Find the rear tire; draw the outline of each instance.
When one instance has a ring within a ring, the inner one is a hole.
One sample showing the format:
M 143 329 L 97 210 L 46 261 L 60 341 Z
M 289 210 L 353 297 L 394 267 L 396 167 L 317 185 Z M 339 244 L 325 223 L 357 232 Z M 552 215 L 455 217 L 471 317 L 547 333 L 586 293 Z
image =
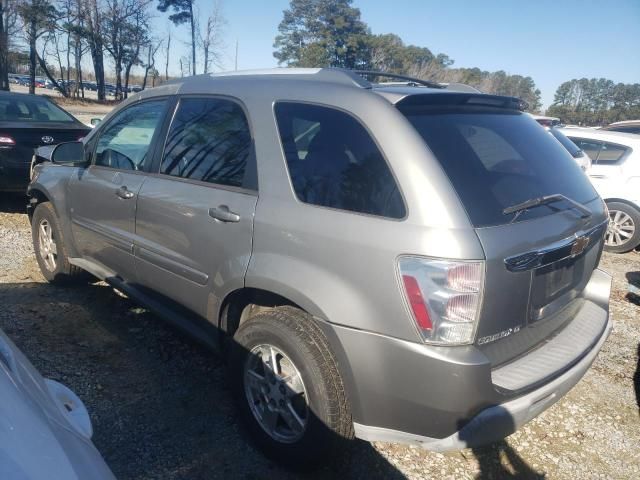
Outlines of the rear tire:
M 79 283 L 88 280 L 89 276 L 85 271 L 69 263 L 69 258 L 63 234 L 59 224 L 58 218 L 50 202 L 44 202 L 37 205 L 32 218 L 32 238 L 35 255 L 42 274 L 50 283 L 59 284 Z
M 605 236 L 605 251 L 616 253 L 625 253 L 630 251 L 637 247 L 640 243 L 640 211 L 629 204 L 618 202 L 607 202 L 610 216 L 609 224 Z
M 310 469 L 333 453 L 339 453 L 354 435 L 350 410 L 337 364 L 324 335 L 309 315 L 295 308 L 284 306 L 256 315 L 242 324 L 235 334 L 231 348 L 230 367 L 232 387 L 240 413 L 252 439 L 267 456 L 288 467 L 298 469 Z

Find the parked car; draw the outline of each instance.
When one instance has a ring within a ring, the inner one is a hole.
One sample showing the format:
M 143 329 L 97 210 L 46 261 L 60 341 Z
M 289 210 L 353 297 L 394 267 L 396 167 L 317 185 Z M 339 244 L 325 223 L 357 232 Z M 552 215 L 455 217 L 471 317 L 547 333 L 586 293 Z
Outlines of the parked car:
M 628 121 L 624 121 L 616 122 L 602 128 L 602 130 L 607 131 L 614 131 L 619 132 L 636 134 L 640 134 L 640 120 L 630 120 Z
M 0 332 L 0 422 L 3 426 L 0 432 L 0 479 L 44 480 L 101 479 L 116 480 L 91 440 L 93 432 L 90 418 L 82 401 L 67 387 L 51 379 L 44 379 L 4 333 Z
M 561 125 L 561 122 L 559 118 L 532 114 L 531 116 L 540 124 L 543 126 L 548 127 L 556 127 Z
M 610 220 L 605 240 L 605 250 L 620 253 L 632 250 L 640 245 L 640 137 L 634 134 L 590 129 L 572 129 L 562 129 L 564 134 L 589 155 L 593 161 L 589 176 L 597 191 L 607 204 Z
M 38 146 L 76 140 L 84 136 L 90 129 L 45 97 L 16 93 L 0 92 L 0 191 L 19 191 L 24 192 L 29 182 L 29 171 L 34 149 Z
M 545 127 L 550 134 L 559 141 L 566 150 L 570 153 L 572 157 L 584 172 L 587 173 L 591 167 L 592 163 L 592 159 L 582 150 L 559 130 L 557 127 Z
M 231 383 L 238 407 L 255 442 L 281 462 L 306 465 L 319 461 L 354 435 L 365 440 L 403 442 L 441 451 L 490 443 L 512 433 L 561 398 L 584 375 L 608 336 L 610 276 L 597 269 L 608 219 L 603 201 L 563 147 L 524 113 L 520 99 L 476 93 L 443 86 L 385 86 L 368 82 L 353 71 L 327 69 L 279 69 L 260 72 L 193 76 L 136 94 L 116 107 L 82 142 L 62 144 L 53 149 L 49 161 L 37 165 L 28 192 L 36 258 L 44 277 L 53 282 L 69 281 L 86 269 L 229 356 Z

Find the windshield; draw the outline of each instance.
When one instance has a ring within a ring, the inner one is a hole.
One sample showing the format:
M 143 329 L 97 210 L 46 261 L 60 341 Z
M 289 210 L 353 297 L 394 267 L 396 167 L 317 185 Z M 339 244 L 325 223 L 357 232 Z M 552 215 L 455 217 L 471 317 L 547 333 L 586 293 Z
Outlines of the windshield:
M 71 123 L 76 121 L 73 117 L 47 99 L 35 96 L 25 95 L 17 95 L 13 96 L 0 98 L 0 121 L 23 122 L 62 122 Z
M 596 198 L 597 194 L 570 154 L 528 115 L 518 111 L 475 107 L 456 107 L 400 106 L 399 108 L 421 135 L 442 166 L 458 194 L 474 226 L 481 227 L 506 224 L 514 220 L 514 214 L 503 214 L 504 209 L 537 197 L 561 194 L 583 204 Z M 522 212 L 515 220 L 521 221 L 551 214 L 555 211 L 572 208 L 569 202 L 557 202 Z

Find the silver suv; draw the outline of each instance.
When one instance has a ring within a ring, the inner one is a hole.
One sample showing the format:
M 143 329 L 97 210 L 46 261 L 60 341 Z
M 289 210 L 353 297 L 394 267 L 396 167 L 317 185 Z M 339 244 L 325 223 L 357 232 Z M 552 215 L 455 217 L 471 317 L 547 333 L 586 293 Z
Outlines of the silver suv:
M 475 446 L 503 438 L 557 401 L 583 376 L 608 336 L 610 277 L 597 269 L 608 219 L 605 205 L 567 151 L 526 113 L 519 99 L 481 94 L 463 86 L 373 84 L 354 72 L 328 69 L 283 70 L 196 76 L 136 94 L 116 108 L 82 143 L 59 144 L 48 162 L 37 165 L 28 191 L 35 252 L 44 276 L 52 282 L 68 282 L 89 271 L 228 355 L 234 392 L 253 439 L 269 454 L 289 464 L 307 465 L 324 457 L 349 438 L 410 443 L 440 451 Z

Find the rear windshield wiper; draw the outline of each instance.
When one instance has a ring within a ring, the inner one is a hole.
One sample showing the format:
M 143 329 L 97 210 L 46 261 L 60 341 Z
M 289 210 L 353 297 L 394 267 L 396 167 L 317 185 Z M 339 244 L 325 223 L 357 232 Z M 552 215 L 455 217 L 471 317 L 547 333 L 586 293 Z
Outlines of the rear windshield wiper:
M 562 194 L 553 194 L 527 200 L 521 203 L 508 207 L 503 210 L 503 214 L 505 215 L 513 213 L 517 213 L 513 220 L 517 219 L 519 214 L 527 210 L 538 206 L 545 205 L 562 201 L 566 201 L 582 213 L 582 217 L 585 218 L 591 217 L 592 214 L 590 210 L 582 204 Z

